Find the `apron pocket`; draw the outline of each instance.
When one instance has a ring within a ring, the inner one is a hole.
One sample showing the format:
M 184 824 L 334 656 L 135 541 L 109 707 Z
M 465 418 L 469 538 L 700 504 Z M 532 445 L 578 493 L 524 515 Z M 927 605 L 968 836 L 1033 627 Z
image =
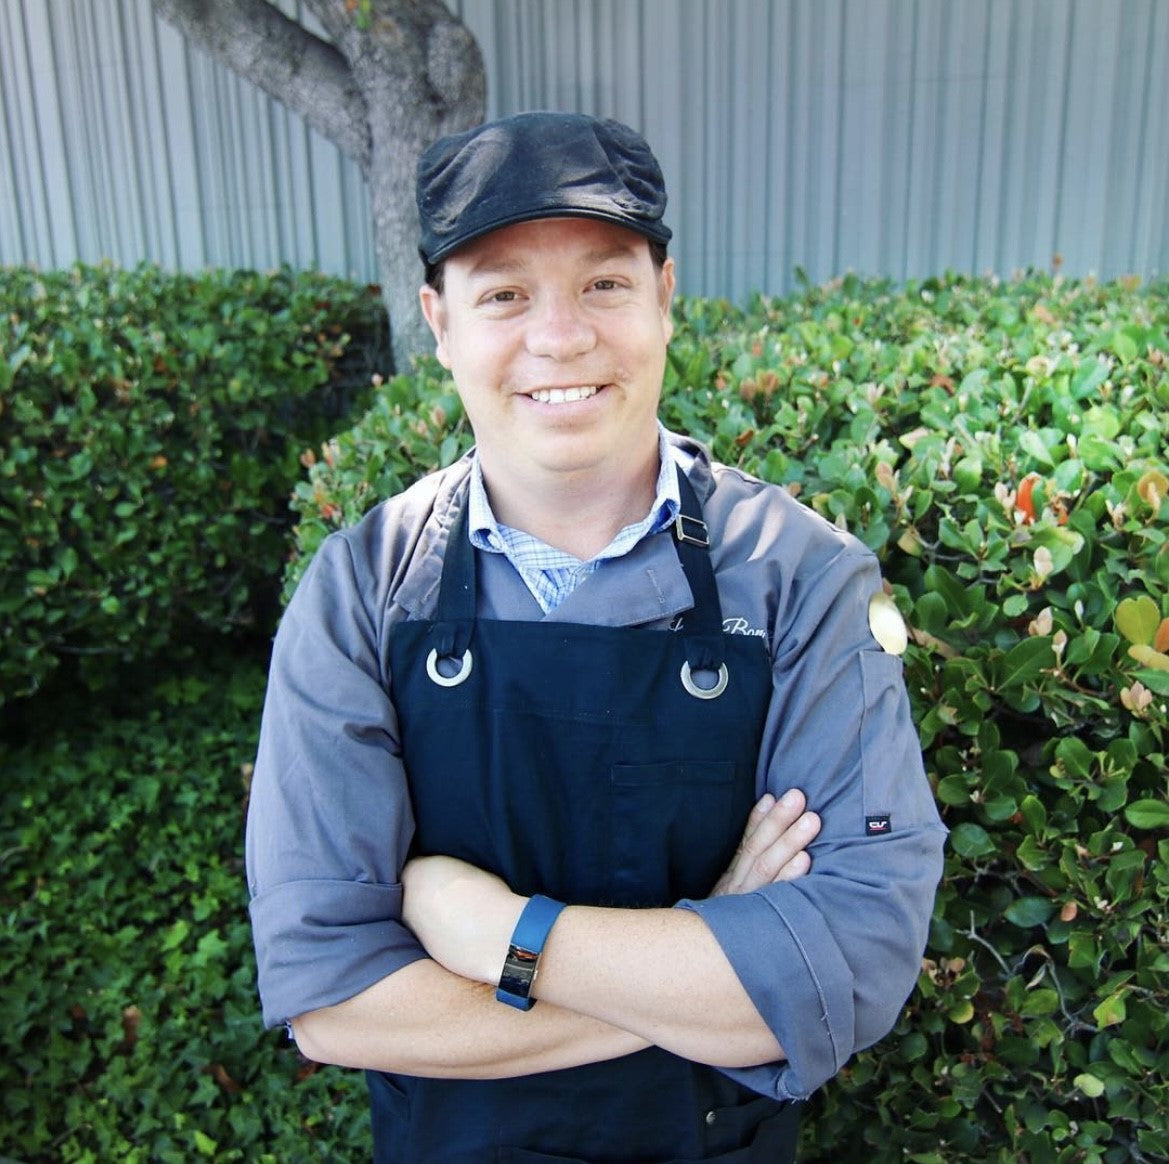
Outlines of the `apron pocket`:
M 611 771 L 612 807 L 609 889 L 612 904 L 625 908 L 664 906 L 684 897 L 705 898 L 726 867 L 735 851 L 751 805 L 753 774 L 737 779 L 735 762 L 724 760 L 680 761 L 615 765 Z
M 795 1164 L 798 1141 L 800 1104 L 790 1103 L 758 1123 L 749 1145 L 723 1152 L 699 1157 L 684 1157 L 658 1158 L 653 1164 Z M 715 1109 L 709 1113 L 708 1120 L 720 1125 L 720 1131 L 736 1139 L 749 1132 L 750 1124 L 759 1119 L 759 1107 L 774 1107 L 774 1101 L 761 1099 L 735 1108 Z M 502 1147 L 497 1150 L 496 1164 L 597 1164 L 594 1157 L 553 1155 L 516 1147 Z
M 702 1158 L 708 1161 L 724 1164 L 792 1164 L 797 1148 L 801 1104 L 785 1103 L 776 1110 L 776 1101 L 765 1097 L 759 1097 L 751 1101 L 731 1107 L 711 1109 L 705 1118 L 710 1134 L 709 1145 L 745 1144 L 739 1148 Z M 676 1164 L 690 1164 L 687 1160 Z
M 373 1164 L 397 1164 L 404 1160 L 402 1141 L 403 1130 L 409 1126 L 409 1099 L 397 1081 L 388 1074 L 367 1070 L 365 1074 L 370 1100 L 370 1115 L 374 1148 L 372 1158 Z

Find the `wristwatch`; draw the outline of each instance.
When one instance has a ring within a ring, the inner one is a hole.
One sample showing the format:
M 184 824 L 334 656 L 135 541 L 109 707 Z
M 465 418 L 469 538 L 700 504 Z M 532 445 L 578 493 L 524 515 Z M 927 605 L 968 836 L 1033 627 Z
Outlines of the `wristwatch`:
M 565 904 L 541 895 L 534 895 L 529 899 L 518 920 L 511 939 L 496 993 L 496 1000 L 524 1011 L 530 1011 L 536 1000 L 530 996 L 538 969 L 539 960 L 549 933 Z

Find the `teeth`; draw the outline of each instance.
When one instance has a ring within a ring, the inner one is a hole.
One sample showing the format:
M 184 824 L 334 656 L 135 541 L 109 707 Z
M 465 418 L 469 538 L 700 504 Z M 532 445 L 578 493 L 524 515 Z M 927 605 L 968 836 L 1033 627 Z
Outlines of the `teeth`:
M 531 399 L 544 404 L 559 404 L 575 402 L 589 398 L 595 395 L 599 389 L 595 386 L 585 386 L 583 387 L 541 389 L 531 393 Z

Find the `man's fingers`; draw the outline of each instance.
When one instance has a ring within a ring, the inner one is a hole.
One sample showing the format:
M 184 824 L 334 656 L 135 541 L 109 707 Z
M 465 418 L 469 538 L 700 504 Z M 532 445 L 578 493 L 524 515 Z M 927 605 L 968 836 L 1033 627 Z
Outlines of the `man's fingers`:
M 749 892 L 776 881 L 792 880 L 807 873 L 812 865 L 805 849 L 820 831 L 820 821 L 817 814 L 805 811 L 806 801 L 801 791 L 792 789 L 779 799 L 766 795 L 756 804 L 750 815 L 739 847 L 726 872 L 712 891 L 713 895 Z
M 765 793 L 753 807 L 749 815 L 740 844 L 740 849 L 746 840 L 753 834 L 776 803 L 776 798 L 770 793 Z
M 751 889 L 781 879 L 780 875 L 792 861 L 803 852 L 820 830 L 820 820 L 817 814 L 806 811 L 785 827 L 781 827 L 779 822 L 773 820 L 765 821 L 755 835 L 769 838 L 766 844 L 760 846 L 743 875 L 744 879 L 752 881 Z
M 711 891 L 711 896 L 735 893 L 748 893 L 773 882 L 794 880 L 810 871 L 811 860 L 805 849 L 819 833 L 822 822 L 816 813 L 806 811 L 806 797 L 797 789 L 791 789 L 778 799 L 770 794 L 762 796 L 751 811 L 738 848 L 728 868 Z
M 778 800 L 772 799 L 770 806 L 763 807 L 767 797 L 762 798 L 754 808 L 748 820 L 740 847 L 740 853 L 754 859 L 766 852 L 797 820 L 805 807 L 805 799 L 801 791 L 792 789 Z
M 810 872 L 812 862 L 810 857 L 806 851 L 801 850 L 786 864 L 773 879 L 773 882 L 792 881 Z

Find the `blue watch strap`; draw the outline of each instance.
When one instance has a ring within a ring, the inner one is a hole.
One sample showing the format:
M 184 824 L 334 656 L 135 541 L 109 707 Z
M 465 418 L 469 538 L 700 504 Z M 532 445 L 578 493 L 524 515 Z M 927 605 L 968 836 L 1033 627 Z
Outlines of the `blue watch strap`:
M 497 1000 L 521 1010 L 530 1010 L 535 1002 L 530 993 L 537 973 L 539 959 L 550 931 L 565 905 L 542 895 L 534 895 L 529 899 L 518 920 L 512 936 L 496 993 Z

